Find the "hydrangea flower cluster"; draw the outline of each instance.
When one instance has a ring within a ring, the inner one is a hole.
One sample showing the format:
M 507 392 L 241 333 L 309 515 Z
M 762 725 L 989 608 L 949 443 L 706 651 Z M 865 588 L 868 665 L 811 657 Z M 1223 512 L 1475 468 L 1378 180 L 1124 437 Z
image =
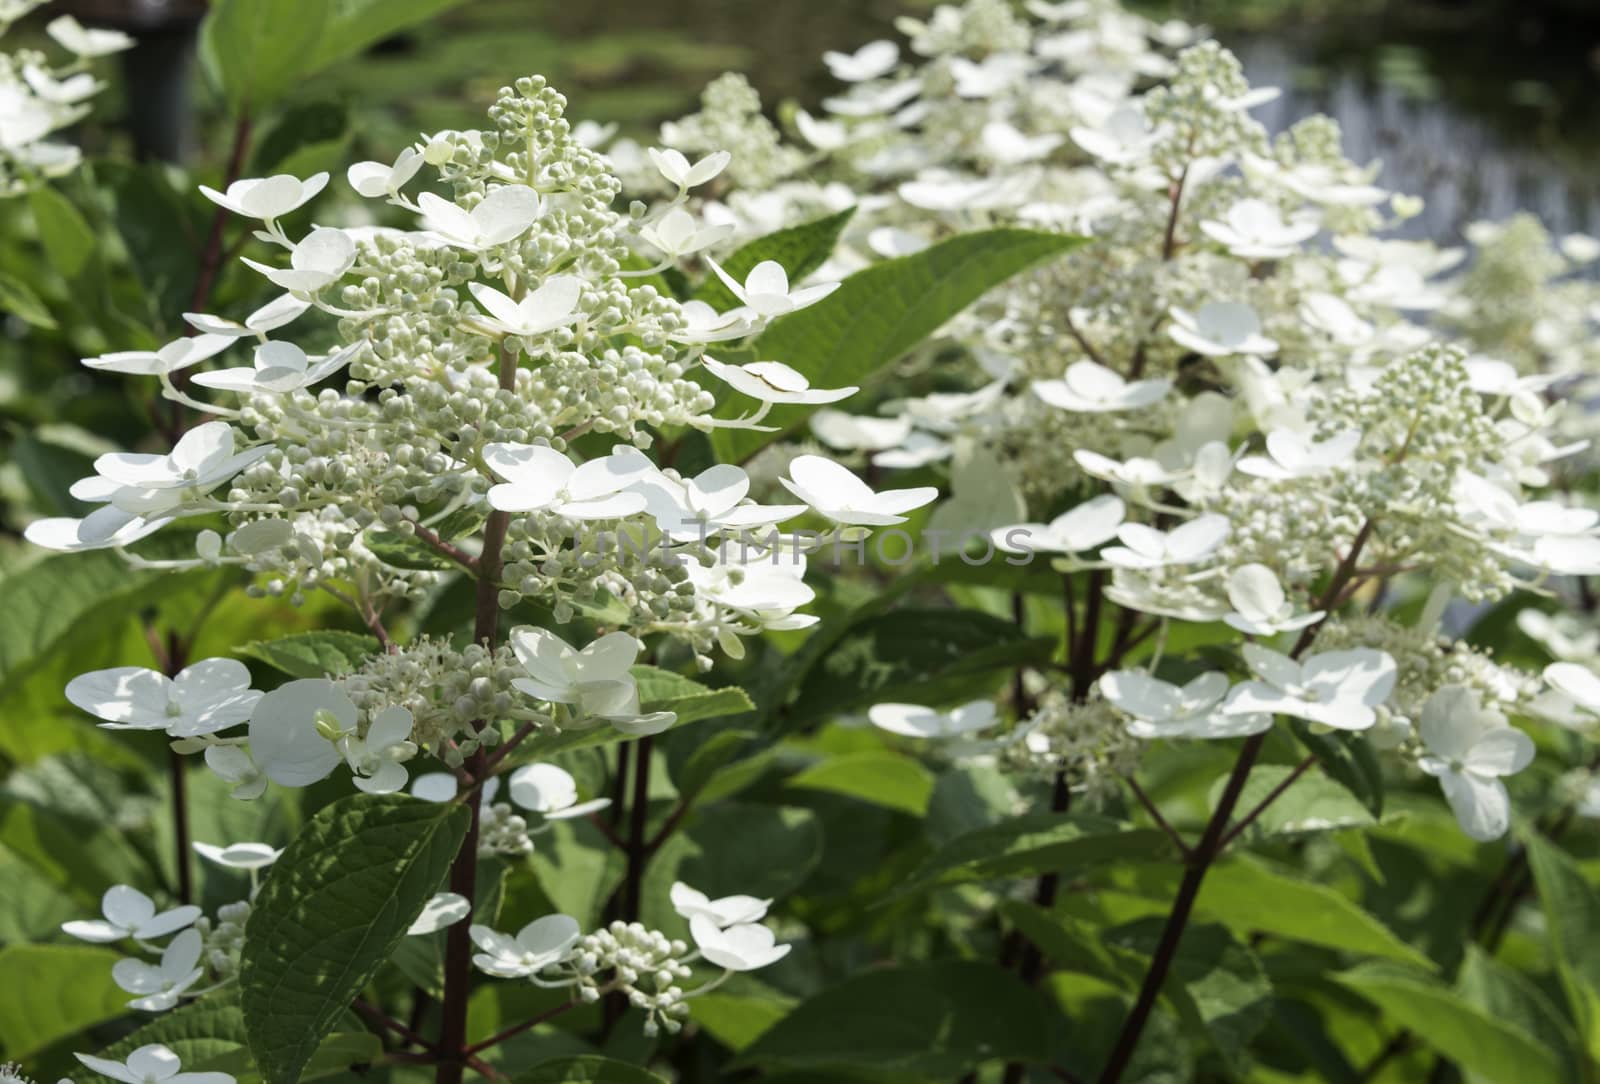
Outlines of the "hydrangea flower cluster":
M 763 232 L 775 220 L 835 210 L 831 185 L 863 194 L 826 275 L 911 253 L 971 228 L 1002 224 L 1086 234 L 1091 243 L 988 294 L 901 367 L 907 384 L 936 378 L 940 391 L 885 400 L 877 417 L 818 412 L 811 433 L 846 459 L 886 470 L 991 462 L 1035 522 L 978 522 L 1002 551 L 1042 556 L 1121 611 L 1110 657 L 1088 656 L 1018 704 L 1029 713 L 1002 744 L 1007 765 L 1104 797 L 1137 765 L 1140 742 L 1157 738 L 1227 738 L 1261 733 L 1277 715 L 1362 733 L 1430 775 L 1445 690 L 1471 690 L 1495 711 L 1525 712 L 1540 684 L 1438 635 L 1438 615 L 1451 596 L 1478 603 L 1600 569 L 1596 514 L 1561 491 L 1582 465 L 1592 423 L 1566 402 L 1583 391 L 1600 310 L 1600 291 L 1574 273 L 1600 255 L 1600 243 L 1578 234 L 1555 241 L 1529 216 L 1469 230 L 1473 253 L 1382 236 L 1420 209 L 1420 200 L 1375 185 L 1376 168 L 1347 160 L 1334 122 L 1311 116 L 1273 138 L 1249 113 L 1277 92 L 1250 86 L 1229 51 L 1181 23 L 1156 23 L 1107 3 L 1029 4 L 969 0 L 899 24 L 907 43 L 881 41 L 824 59 L 845 92 L 825 102 L 826 118 L 795 112 L 792 126 L 811 163 L 765 185 L 731 184 L 703 205 L 706 216 L 735 227 L 726 245 Z M 1249 681 L 1214 672 L 1180 687 L 1156 678 L 1161 649 L 1138 671 L 1113 668 L 1117 660 L 1174 622 L 1222 622 L 1250 639 L 1238 660 Z M 1443 594 L 1415 628 L 1380 609 L 1361 619 L 1332 616 L 1345 605 L 1412 574 L 1441 585 Z M 1445 784 L 1465 828 L 1482 839 L 1505 831 L 1502 803 L 1488 790 Z M 689 127 L 718 128 L 719 91 Z M 969 361 L 964 373 L 951 365 L 951 346 Z
M 48 138 L 73 124 L 89 113 L 88 101 L 104 87 L 89 69 L 94 60 L 132 47 L 133 39 L 116 30 L 84 28 L 72 15 L 61 15 L 52 20 L 45 28 L 54 43 L 71 54 L 72 61 L 57 65 L 43 52 L 30 48 L 0 53 L 0 198 L 21 195 L 46 179 L 72 173 L 82 158 L 77 147 Z M 41 6 L 46 0 L 3 0 L 0 4 L 0 37 L 31 11 Z

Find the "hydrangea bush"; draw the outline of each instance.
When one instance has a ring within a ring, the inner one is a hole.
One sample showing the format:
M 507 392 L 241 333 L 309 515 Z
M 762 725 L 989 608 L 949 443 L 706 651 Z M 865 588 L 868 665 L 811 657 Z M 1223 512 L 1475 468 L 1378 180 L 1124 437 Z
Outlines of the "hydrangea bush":
M 215 1084 L 331 1078 L 691 1081 L 751 1072 L 776 1080 L 1578 1080 L 1594 1071 L 1600 901 L 1580 860 L 1596 794 L 1600 640 L 1588 578 L 1600 572 L 1600 513 L 1591 508 L 1588 390 L 1600 293 L 1581 273 L 1600 241 L 1551 237 L 1533 217 L 1473 226 L 1460 250 L 1384 236 L 1422 206 L 1342 155 L 1336 125 L 1315 116 L 1272 138 L 1249 114 L 1272 95 L 1201 31 L 1093 2 L 966 0 L 822 62 L 845 87 L 818 116 L 788 107 L 774 124 L 744 78 L 724 75 L 649 147 L 569 119 L 567 99 L 534 75 L 500 89 L 481 128 L 433 132 L 344 173 L 240 175 L 253 114 L 293 88 L 294 41 L 259 38 L 242 0 L 214 8 L 205 41 L 238 124 L 229 176 L 209 187 L 210 239 L 180 335 L 109 344 L 82 365 L 129 382 L 151 428 L 136 450 L 104 450 L 69 491 L 82 514 L 37 517 L 25 537 L 51 556 L 0 583 L 26 638 L 8 646 L 5 680 L 67 735 L 11 738 L 0 856 L 19 877 L 1 967 L 60 1007 L 43 1017 L 0 991 L 0 1043 L 41 1075 Z M 113 44 L 74 24 L 56 37 L 84 56 Z

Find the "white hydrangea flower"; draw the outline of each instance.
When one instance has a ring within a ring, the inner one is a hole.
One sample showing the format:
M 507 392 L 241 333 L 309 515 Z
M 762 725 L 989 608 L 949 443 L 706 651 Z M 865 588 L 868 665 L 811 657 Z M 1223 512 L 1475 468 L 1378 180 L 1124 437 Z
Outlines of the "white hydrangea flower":
M 582 283 L 576 276 L 558 275 L 549 278 L 519 301 L 513 299 L 494 287 L 479 283 L 469 283 L 470 292 L 488 314 L 484 324 L 503 334 L 525 336 L 537 336 L 571 324 L 583 318 L 584 314 L 575 309 L 581 297 Z
M 160 1044 L 148 1044 L 133 1050 L 123 1062 L 82 1054 L 74 1055 L 86 1068 L 124 1084 L 236 1084 L 236 1079 L 231 1075 L 220 1071 L 182 1072 L 180 1059 L 167 1046 Z
M 1275 573 L 1264 564 L 1250 563 L 1233 570 L 1228 577 L 1227 594 L 1234 611 L 1223 618 L 1232 627 L 1249 635 L 1268 636 L 1287 631 L 1295 631 L 1314 624 L 1325 616 L 1324 611 L 1296 614 L 1294 605 L 1287 597 Z
M 889 40 L 876 40 L 862 46 L 852 53 L 833 51 L 824 52 L 822 58 L 830 73 L 837 79 L 844 82 L 858 83 L 880 78 L 892 72 L 899 62 L 900 52 L 898 45 Z
M 801 455 L 789 463 L 789 478 L 779 478 L 781 484 L 818 513 L 840 525 L 889 525 L 905 522 L 905 513 L 930 503 L 938 497 L 938 490 L 932 486 L 876 492 L 852 472 L 832 460 L 816 455 Z
M 995 704 L 989 700 L 976 700 L 946 711 L 908 703 L 879 703 L 868 709 L 868 719 L 874 726 L 891 733 L 914 738 L 953 738 L 979 732 L 995 725 L 997 714 Z
M 1364 648 L 1316 653 L 1300 661 L 1252 643 L 1242 646 L 1243 657 L 1258 680 L 1242 683 L 1234 688 L 1223 708 L 1227 713 L 1259 713 L 1292 715 L 1331 728 L 1351 731 L 1368 729 L 1377 721 L 1374 709 L 1388 699 L 1398 677 L 1395 659 L 1385 652 Z
M 690 919 L 690 932 L 701 954 L 708 962 L 731 971 L 740 972 L 756 970 L 776 962 L 788 954 L 792 946 L 776 944 L 776 937 L 768 927 L 747 923 L 720 928 L 713 920 L 703 915 L 698 915 Z
M 473 925 L 470 929 L 471 940 L 481 951 L 473 957 L 474 964 L 488 974 L 502 978 L 527 978 L 568 959 L 581 937 L 581 930 L 576 920 L 563 914 L 553 914 L 538 919 L 523 927 L 514 937 L 481 925 Z
M 1116 412 L 1139 409 L 1160 401 L 1171 389 L 1171 382 L 1165 379 L 1154 379 L 1128 382 L 1119 374 L 1093 361 L 1083 360 L 1069 366 L 1062 380 L 1035 381 L 1031 386 L 1033 393 L 1047 404 L 1064 410 L 1089 413 Z
M 1300 215 L 1285 223 L 1277 208 L 1260 199 L 1247 198 L 1233 204 L 1220 221 L 1208 220 L 1200 222 L 1200 229 L 1235 255 L 1247 259 L 1279 259 L 1289 255 L 1320 230 L 1320 215 Z
M 1104 548 L 1101 558 L 1115 567 L 1136 570 L 1197 563 L 1213 554 L 1232 530 L 1227 517 L 1217 514 L 1206 514 L 1166 531 L 1135 523 L 1126 523 L 1117 528 L 1117 536 L 1124 545 Z
M 761 922 L 773 900 L 744 895 L 732 895 L 714 899 L 678 880 L 670 887 L 669 898 L 675 911 L 686 920 L 705 919 L 720 929 L 735 925 Z
M 1269 729 L 1273 716 L 1265 713 L 1231 713 L 1223 710 L 1223 702 L 1229 691 L 1227 675 L 1214 671 L 1202 674 L 1181 687 L 1159 680 L 1139 671 L 1123 670 L 1106 673 L 1099 681 L 1099 688 L 1108 701 L 1128 716 L 1127 731 L 1139 739 L 1182 738 L 1218 739 L 1252 735 Z
M 1247 456 L 1238 461 L 1237 469 L 1252 476 L 1283 481 L 1314 477 L 1332 472 L 1350 464 L 1361 441 L 1361 433 L 1353 430 L 1342 431 L 1322 441 L 1316 441 L 1304 432 L 1286 429 L 1273 429 L 1265 438 L 1268 456 Z
M 1464 832 L 1475 840 L 1488 841 L 1503 836 L 1510 826 L 1510 801 L 1501 778 L 1519 772 L 1532 761 L 1536 749 L 1526 734 L 1508 725 L 1502 712 L 1482 705 L 1477 690 L 1454 684 L 1441 687 L 1425 702 L 1416 729 L 1426 751 L 1417 763 L 1424 772 L 1437 778 Z
M 434 895 L 425 903 L 421 912 L 406 931 L 408 936 L 419 936 L 436 932 L 464 920 L 472 913 L 471 903 L 462 895 L 451 892 L 442 892 Z
M 67 700 L 102 721 L 107 729 L 163 730 L 176 739 L 214 733 L 246 722 L 263 694 L 250 688 L 251 678 L 246 665 L 229 658 L 211 658 L 191 664 L 171 679 L 154 670 L 136 667 L 121 667 L 87 673 L 74 678 L 64 689 Z
M 342 278 L 354 263 L 356 256 L 356 245 L 346 231 L 329 228 L 319 228 L 295 245 L 291 253 L 289 269 L 278 269 L 248 258 L 241 258 L 241 262 L 259 272 L 276 286 L 302 298 L 312 295 Z
M 1220 357 L 1239 354 L 1270 355 L 1278 351 L 1278 343 L 1262 334 L 1259 317 L 1251 306 L 1238 302 L 1208 301 L 1194 312 L 1176 307 L 1170 309 L 1171 322 L 1167 330 L 1170 337 L 1184 347 L 1205 356 Z
M 544 445 L 497 443 L 484 446 L 482 454 L 485 463 L 503 482 L 490 488 L 488 498 L 491 507 L 510 512 L 550 510 L 572 519 L 595 520 L 615 519 L 635 514 L 646 509 L 646 496 L 629 488 L 655 468 L 633 457 L 623 459 L 613 456 L 576 466 L 566 455 Z
M 423 154 L 414 147 L 405 147 L 389 166 L 372 160 L 353 164 L 348 168 L 346 176 L 351 188 L 364 197 L 371 198 L 387 196 L 391 199 L 398 199 L 400 190 L 418 173 L 424 164 Z
M 130 1008 L 150 1012 L 164 1012 L 176 1006 L 181 996 L 198 982 L 204 973 L 200 963 L 204 941 L 198 930 L 191 928 L 182 931 L 164 948 L 159 962 L 153 964 L 136 958 L 124 958 L 112 966 L 112 977 L 117 986 L 126 992 L 139 995 L 128 1003 Z
M 118 351 L 82 359 L 82 364 L 89 369 L 132 375 L 165 375 L 190 367 L 214 356 L 233 344 L 233 336 L 220 334 L 202 334 L 178 339 L 154 351 Z
M 822 283 L 791 290 L 787 272 L 781 264 L 772 260 L 762 261 L 752 268 L 743 283 L 736 280 L 714 260 L 708 257 L 706 262 L 732 294 L 745 306 L 763 318 L 772 318 L 810 306 L 832 294 L 839 286 L 838 282 Z
M 508 792 L 511 801 L 525 810 L 541 814 L 548 821 L 582 818 L 611 806 L 611 799 L 603 797 L 579 803 L 577 783 L 570 773 L 553 764 L 531 764 L 519 768 L 509 776 Z
M 491 190 L 485 198 L 469 211 L 431 192 L 420 193 L 417 202 L 426 228 L 452 243 L 473 250 L 487 249 L 515 240 L 528 230 L 543 212 L 543 203 L 536 190 L 522 185 L 504 185 Z
M 418 748 L 411 738 L 414 723 L 412 713 L 403 707 L 391 706 L 378 712 L 370 718 L 365 736 L 349 735 L 340 739 L 339 745 L 346 761 L 355 777 L 354 782 L 357 788 L 372 794 L 394 793 L 405 786 L 408 774 L 402 762 L 415 756 Z
M 359 715 L 356 705 L 334 682 L 324 679 L 295 679 L 269 692 L 257 703 L 249 721 L 248 736 L 250 757 L 265 777 L 285 787 L 304 787 L 328 777 L 342 758 L 336 743 L 342 735 L 355 733 Z
M 1110 494 L 1102 494 L 1070 509 L 1047 524 L 1029 523 L 993 529 L 990 533 L 995 545 L 1010 553 L 1049 552 L 1067 554 L 1084 552 L 1096 548 L 1116 537 L 1126 515 L 1126 508 L 1122 499 Z
M 192 846 L 195 851 L 210 862 L 227 868 L 249 871 L 258 871 L 272 865 L 283 853 L 282 848 L 274 848 L 267 844 L 256 842 L 239 842 L 223 846 L 196 841 Z
M 209 371 L 195 374 L 192 382 L 203 387 L 243 394 L 281 394 L 306 388 L 321 382 L 348 365 L 362 348 L 361 344 L 351 344 L 320 358 L 311 358 L 297 345 L 284 341 L 272 341 L 260 344 L 254 352 L 252 366 Z
M 103 919 L 71 921 L 62 924 L 62 931 L 81 940 L 97 943 L 110 943 L 130 938 L 139 941 L 149 941 L 161 938 L 192 925 L 202 912 L 198 906 L 184 905 L 158 912 L 151 898 L 129 885 L 116 885 L 106 890 L 102 898 Z
M 269 223 L 303 206 L 323 190 L 329 179 L 329 173 L 320 172 L 303 181 L 291 175 L 281 174 L 265 178 L 250 178 L 234 181 L 223 193 L 201 184 L 198 189 L 209 200 L 235 214 Z
M 786 364 L 776 361 L 758 361 L 737 365 L 723 363 L 705 355 L 700 362 L 706 370 L 739 391 L 766 404 L 824 404 L 836 402 L 855 394 L 860 389 L 854 386 L 832 389 L 813 388 L 805 376 Z

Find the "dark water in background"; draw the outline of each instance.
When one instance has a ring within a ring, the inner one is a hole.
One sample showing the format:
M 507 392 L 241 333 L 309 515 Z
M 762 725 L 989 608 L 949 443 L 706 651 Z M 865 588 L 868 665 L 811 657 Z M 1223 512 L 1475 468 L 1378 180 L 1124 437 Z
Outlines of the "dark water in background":
M 1214 37 L 1239 54 L 1253 83 L 1280 86 L 1285 95 L 1254 113 L 1275 132 L 1312 113 L 1325 112 L 1342 123 L 1348 155 L 1358 162 L 1382 159 L 1381 185 L 1426 198 L 1426 213 L 1403 225 L 1402 234 L 1451 244 L 1470 221 L 1533 210 L 1557 233 L 1600 228 L 1600 0 L 1167 0 L 1127 0 L 1146 11 L 1173 11 L 1216 27 Z M 694 109 L 699 88 L 726 69 L 747 73 L 769 108 L 788 98 L 813 107 L 836 88 L 819 59 L 825 49 L 852 49 L 874 38 L 893 37 L 897 14 L 925 14 L 933 0 L 471 0 L 393 59 L 371 57 L 344 72 L 350 94 L 390 99 L 416 128 L 457 126 L 463 101 L 486 102 L 508 73 L 542 71 L 570 95 L 579 115 L 619 121 L 637 133 Z
M 1426 210 L 1395 232 L 1402 236 L 1451 243 L 1468 223 L 1480 219 L 1502 219 L 1520 210 L 1536 213 L 1554 233 L 1600 231 L 1600 152 L 1583 143 L 1569 143 L 1556 136 L 1533 138 L 1531 131 L 1515 132 L 1519 113 L 1530 114 L 1534 108 L 1512 102 L 1513 87 L 1507 85 L 1504 109 L 1492 113 L 1435 97 L 1422 97 L 1405 83 L 1374 80 L 1352 65 L 1317 68 L 1320 86 L 1304 87 L 1297 75 L 1310 60 L 1302 47 L 1264 36 L 1228 43 L 1239 56 L 1253 85 L 1279 85 L 1283 96 L 1252 113 L 1275 133 L 1314 113 L 1328 114 L 1342 125 L 1347 156 L 1360 164 L 1379 159 L 1384 164 L 1377 182 L 1393 191 L 1425 196 Z M 1534 116 L 1523 116 L 1522 125 L 1537 128 Z

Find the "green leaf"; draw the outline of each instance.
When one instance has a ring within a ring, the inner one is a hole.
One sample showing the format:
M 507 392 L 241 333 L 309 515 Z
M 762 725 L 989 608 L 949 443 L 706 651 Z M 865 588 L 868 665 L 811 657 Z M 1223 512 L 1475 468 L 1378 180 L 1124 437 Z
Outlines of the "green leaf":
M 898 753 L 882 751 L 853 753 L 828 758 L 800 772 L 788 780 L 788 786 L 822 790 L 845 795 L 920 817 L 926 812 L 934 784 L 933 775 L 916 760 Z
M 238 1084 L 259 1084 L 261 1077 L 248 1051 L 244 1018 L 237 989 L 228 988 L 184 1005 L 151 1021 L 99 1053 L 103 1057 L 122 1061 L 136 1048 L 155 1042 L 168 1047 L 177 1055 L 185 1072 L 205 1071 L 230 1073 Z M 371 1063 L 382 1054 L 382 1040 L 370 1032 L 331 1034 L 323 1041 L 298 1079 L 303 1083 L 330 1077 L 348 1078 L 351 1066 Z
M 783 266 L 791 283 L 798 283 L 820 266 L 833 250 L 841 233 L 856 211 L 852 206 L 841 212 L 777 231 L 749 242 L 723 260 L 720 265 L 735 280 L 742 283 L 757 264 L 771 259 Z M 741 304 L 719 277 L 711 272 L 695 292 L 695 299 L 706 302 L 719 312 L 724 312 Z
M 995 965 L 963 960 L 865 971 L 807 999 L 760 1036 L 734 1064 L 792 1068 L 818 1068 L 858 1065 L 953 1079 L 982 1061 L 1044 1062 L 1050 1060 L 1058 1019 L 1045 997 Z
M 111 551 L 52 555 L 27 566 L 23 572 L 0 578 L 0 612 L 7 616 L 0 628 L 0 695 L 7 691 L 60 648 L 119 629 L 147 601 L 174 590 L 181 583 L 192 582 L 189 574 L 161 574 L 131 570 L 125 560 Z
M 1496 960 L 1477 945 L 1470 943 L 1455 983 L 1456 991 L 1469 1003 L 1493 1017 L 1509 1024 L 1531 1041 L 1551 1051 L 1562 1062 L 1562 1079 L 1578 1080 L 1583 1078 L 1576 1037 L 1571 1024 L 1551 1002 L 1544 992 L 1525 975 Z
M 296 86 L 300 77 L 315 69 L 311 61 L 322 49 L 331 6 L 328 0 L 214 0 L 200 30 L 202 57 L 236 115 L 259 110 L 272 104 Z
M 128 250 L 129 262 L 146 296 L 146 314 L 153 327 L 169 327 L 192 303 L 203 244 L 202 230 L 186 194 L 178 193 L 163 163 L 149 163 L 138 166 L 103 170 L 113 197 L 116 228 Z
M 23 280 L 0 271 L 0 310 L 8 312 L 31 325 L 46 330 L 56 328 L 57 324 L 43 300 Z
M 446 874 L 466 831 L 469 811 L 459 803 L 425 803 L 405 796 L 357 796 L 346 797 L 320 810 L 288 846 L 258 895 L 246 925 L 239 980 L 251 1050 L 267 1084 L 292 1084 L 339 1017 L 388 958 Z
M 755 736 L 754 732 L 740 729 L 721 730 L 695 745 L 694 749 L 672 773 L 674 783 L 682 798 L 691 798 L 703 790 L 722 768 L 735 759 Z
M 1341 732 L 1322 734 L 1314 732 L 1309 724 L 1302 720 L 1291 720 L 1291 727 L 1297 739 L 1315 756 L 1322 771 L 1357 797 L 1375 819 L 1382 816 L 1384 800 L 1383 774 L 1371 744 L 1363 735 Z
M 871 617 L 854 624 L 816 659 L 800 682 L 794 702 L 788 708 L 790 727 L 796 727 L 888 701 L 941 704 L 984 695 L 993 690 L 999 672 L 1047 660 L 1057 647 L 1054 637 L 1027 637 L 1012 623 L 979 611 L 940 609 L 936 610 L 902 610 Z
M 8 1059 L 20 1059 L 61 1039 L 130 1011 L 125 1006 L 130 997 L 111 980 L 111 968 L 123 954 L 109 948 L 95 946 L 11 944 L 0 951 L 0 1052 Z
M 1239 838 L 1247 842 L 1256 842 L 1271 836 L 1314 833 L 1354 827 L 1370 827 L 1377 822 L 1366 804 L 1340 782 L 1315 772 L 1307 772 L 1295 781 L 1242 832 Z M 1252 810 L 1290 776 L 1294 769 L 1283 765 L 1268 764 L 1256 767 L 1251 773 L 1241 794 L 1237 808 L 1241 811 Z M 1216 780 L 1211 789 L 1212 808 L 1226 781 L 1224 777 Z
M 326 27 L 306 67 L 308 72 L 321 70 L 336 62 L 354 57 L 373 45 L 409 27 L 418 25 L 464 2 L 464 0 L 319 0 L 328 10 Z
M 1136 828 L 1095 815 L 1032 814 L 1010 819 L 956 837 L 933 854 L 900 889 L 898 896 L 945 885 L 1054 872 L 1070 874 L 1087 867 L 1114 861 L 1134 862 L 1165 856 L 1171 845 L 1158 829 Z
M 592 929 L 599 924 L 603 905 L 622 881 L 626 871 L 626 859 L 620 850 L 610 844 L 599 829 L 585 821 L 552 821 L 549 832 L 540 835 L 529 863 L 541 888 L 557 911 L 573 916 L 585 930 Z
M 1589 1056 L 1600 1058 L 1600 961 L 1593 948 L 1600 943 L 1600 893 L 1586 879 L 1573 859 L 1548 839 L 1531 830 L 1522 833 L 1528 860 L 1547 925 L 1551 954 Z
M 318 678 L 348 674 L 381 649 L 376 637 L 342 630 L 317 630 L 292 634 L 269 641 L 256 641 L 236 647 L 234 653 L 259 660 L 295 678 Z
M 1271 1012 L 1272 987 L 1258 958 L 1219 924 L 1190 924 L 1180 940 L 1163 991 L 1191 1032 L 1206 1036 L 1235 1070 L 1243 1065 L 1249 1044 L 1265 1024 Z M 1165 919 L 1152 916 L 1106 932 L 1106 940 L 1118 950 L 1149 958 L 1157 945 Z
M 683 676 L 649 666 L 640 665 L 632 668 L 631 672 L 637 683 L 642 712 L 671 711 L 679 716 L 675 726 L 753 710 L 754 705 L 743 690 L 734 686 L 710 688 Z
M 1333 976 L 1337 981 L 1379 1007 L 1392 1026 L 1408 1028 L 1417 1038 L 1470 1072 L 1493 1084 L 1557 1084 L 1564 1079 L 1556 1056 L 1505 1021 L 1473 1005 L 1461 995 L 1425 973 L 1396 964 L 1375 961 Z
M 514 1084 L 665 1084 L 664 1079 L 639 1066 L 597 1055 L 579 1055 L 559 1058 L 541 1063 L 528 1071 L 514 1078 Z
M 319 101 L 300 104 L 285 110 L 271 130 L 256 146 L 251 175 L 261 176 L 283 172 L 303 178 L 329 166 L 327 159 L 338 157 L 349 140 L 349 110 L 341 102 Z
M 1239 935 L 1259 932 L 1316 945 L 1412 963 L 1429 970 L 1434 966 L 1430 960 L 1337 890 L 1285 873 L 1277 872 L 1257 860 L 1240 854 L 1214 867 L 1207 876 L 1195 905 L 1197 912 L 1221 921 Z
M 31 192 L 30 203 L 46 255 L 51 265 L 70 282 L 77 279 L 85 270 L 96 250 L 97 239 L 93 230 L 83 216 L 67 198 L 53 188 L 42 186 Z
M 1010 779 L 992 764 L 969 763 L 953 767 L 939 776 L 935 783 L 926 812 L 925 827 L 930 841 L 937 845 L 945 843 L 958 836 L 999 822 L 1010 816 L 1017 807 L 1018 798 L 1016 788 Z
M 1021 271 L 1081 244 L 1082 238 L 1016 229 L 996 229 L 959 235 L 912 255 L 884 261 L 850 276 L 833 294 L 807 309 L 777 319 L 754 343 L 760 358 L 785 362 L 806 375 L 812 386 L 828 388 L 862 384 L 886 366 L 899 359 L 981 295 Z M 814 407 L 781 405 L 769 414 L 765 423 L 777 429 L 772 433 L 719 428 L 712 436 L 721 461 L 740 463 L 806 420 Z M 739 409 L 730 396 L 730 409 Z
M 717 1041 L 735 1052 L 745 1049 L 786 1015 L 796 1003 L 793 999 L 776 996 L 749 996 L 723 990 L 697 996 L 689 1002 L 693 1020 Z
M 714 898 L 735 893 L 778 898 L 795 890 L 819 863 L 823 852 L 822 832 L 816 815 L 808 809 L 727 802 L 711 806 L 692 815 L 685 825 L 668 838 L 647 867 L 642 888 L 642 920 L 654 928 L 680 935 L 688 928 L 668 902 L 672 882 L 681 880 Z
M 247 1041 L 243 1016 L 236 989 L 228 988 L 187 1003 L 150 1021 L 101 1051 L 100 1055 L 115 1060 L 123 1060 L 134 1050 L 144 1045 L 158 1043 L 167 1046 L 175 1053 L 186 1070 L 197 1070 L 201 1064 L 245 1049 Z

